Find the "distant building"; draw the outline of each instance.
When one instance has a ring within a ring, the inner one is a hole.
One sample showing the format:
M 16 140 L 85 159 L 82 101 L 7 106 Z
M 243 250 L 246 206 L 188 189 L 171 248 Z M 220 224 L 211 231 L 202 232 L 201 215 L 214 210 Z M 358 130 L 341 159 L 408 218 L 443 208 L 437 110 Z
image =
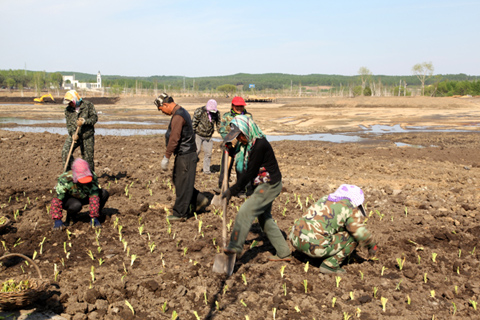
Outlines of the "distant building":
M 75 75 L 62 76 L 63 79 L 62 86 L 64 89 L 69 90 L 80 88 L 87 89 L 97 89 L 102 88 L 102 84 L 101 75 L 100 71 L 98 71 L 97 76 L 97 82 L 95 83 L 90 83 L 80 82 L 77 80 L 75 80 Z

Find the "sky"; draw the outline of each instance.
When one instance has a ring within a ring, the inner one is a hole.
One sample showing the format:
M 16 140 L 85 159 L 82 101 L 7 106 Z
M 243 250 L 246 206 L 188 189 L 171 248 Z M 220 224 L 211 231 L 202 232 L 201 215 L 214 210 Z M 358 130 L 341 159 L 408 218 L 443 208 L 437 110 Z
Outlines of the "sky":
M 77 1 L 53 0 L 0 0 L 0 69 L 24 69 L 36 71 L 72 71 L 95 74 L 99 71 L 104 75 L 141 76 L 168 75 L 195 77 L 229 75 L 239 73 L 264 73 L 357 75 L 360 67 L 366 67 L 375 75 L 412 75 L 412 67 L 417 63 L 432 62 L 435 74 L 457 74 L 480 75 L 480 1 L 411 0 L 397 1 L 382 0 L 294 1 L 257 1 L 117 0 L 81 0 Z

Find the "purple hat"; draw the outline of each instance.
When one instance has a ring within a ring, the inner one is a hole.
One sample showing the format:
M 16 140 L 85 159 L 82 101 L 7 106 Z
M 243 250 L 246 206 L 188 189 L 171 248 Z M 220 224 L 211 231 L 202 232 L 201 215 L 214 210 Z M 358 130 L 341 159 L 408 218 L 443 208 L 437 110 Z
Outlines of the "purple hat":
M 365 217 L 366 215 L 365 211 L 362 205 L 365 199 L 363 191 L 358 186 L 352 185 L 342 184 L 336 191 L 328 196 L 328 200 L 333 202 L 337 202 L 342 200 L 347 199 L 356 207 L 359 207 Z
M 210 99 L 210 101 L 209 99 L 206 105 L 206 110 L 210 112 L 215 112 L 219 111 L 217 109 L 217 103 L 214 99 Z

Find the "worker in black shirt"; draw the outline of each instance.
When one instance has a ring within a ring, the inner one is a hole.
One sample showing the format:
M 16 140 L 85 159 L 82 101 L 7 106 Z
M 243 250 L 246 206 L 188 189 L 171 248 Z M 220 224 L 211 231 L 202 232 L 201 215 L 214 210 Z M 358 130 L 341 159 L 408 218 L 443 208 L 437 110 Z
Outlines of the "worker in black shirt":
M 234 164 L 238 170 L 245 173 L 237 182 L 223 193 L 222 197 L 229 199 L 233 195 L 237 195 L 251 181 L 255 189 L 252 195 L 242 205 L 235 220 L 229 245 L 224 250 L 226 254 L 232 254 L 241 255 L 247 235 L 256 217 L 261 227 L 276 250 L 276 255 L 270 256 L 269 261 L 291 261 L 291 252 L 280 230 L 271 215 L 272 203 L 282 190 L 281 173 L 273 149 L 263 133 L 251 118 L 244 115 L 240 115 L 231 120 L 231 131 L 224 139 L 224 145 L 236 139 L 241 146 L 235 156 Z

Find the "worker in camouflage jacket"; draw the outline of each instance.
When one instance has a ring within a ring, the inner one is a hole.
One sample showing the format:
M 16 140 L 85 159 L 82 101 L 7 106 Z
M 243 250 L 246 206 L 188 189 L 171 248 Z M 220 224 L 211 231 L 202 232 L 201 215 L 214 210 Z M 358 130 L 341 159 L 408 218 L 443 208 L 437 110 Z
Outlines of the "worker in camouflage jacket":
M 215 124 L 218 129 L 220 125 L 220 114 L 217 108 L 217 102 L 211 98 L 206 105 L 195 110 L 192 122 L 193 129 L 195 133 L 195 141 L 197 149 L 197 155 L 199 155 L 202 149 L 202 144 L 204 148 L 204 153 L 203 170 L 204 174 L 211 174 L 210 168 L 213 145 L 212 136 L 215 130 Z
M 80 212 L 83 205 L 89 205 L 91 224 L 94 227 L 100 227 L 101 225 L 98 219 L 103 208 L 109 197 L 108 191 L 100 188 L 98 184 L 98 179 L 95 173 L 90 171 L 88 163 L 84 159 L 77 158 L 73 162 L 71 171 L 65 172 L 59 176 L 57 183 L 55 187 L 56 194 L 51 202 L 50 213 L 54 222 L 54 230 L 62 229 L 65 225 L 62 221 L 63 215 L 61 210 L 67 210 L 67 225 L 73 220 L 74 216 Z
M 73 153 L 76 148 L 80 147 L 82 156 L 83 159 L 87 161 L 92 171 L 94 171 L 94 132 L 95 134 L 94 126 L 98 120 L 97 113 L 93 104 L 87 100 L 83 100 L 75 90 L 70 90 L 65 95 L 63 103 L 67 105 L 65 110 L 66 124 L 68 132 L 68 136 L 64 144 L 62 151 L 62 156 L 63 168 L 67 160 L 68 162 L 67 171 L 71 168 L 71 164 L 73 160 Z M 70 159 L 67 159 L 72 144 L 72 140 L 75 141 Z M 78 134 L 75 134 L 78 126 L 79 127 Z
M 324 196 L 308 209 L 306 214 L 295 222 L 289 237 L 292 244 L 299 251 L 311 257 L 324 259 L 320 267 L 320 271 L 327 274 L 336 273 L 345 273 L 344 269 L 340 267 L 345 258 L 349 256 L 359 244 L 369 249 L 369 256 L 375 256 L 378 249 L 371 234 L 364 225 L 365 211 L 363 207 L 364 197 L 363 191 L 358 186 L 342 184 L 334 193 Z
M 248 112 L 245 107 L 246 103 L 242 97 L 237 96 L 232 99 L 230 111 L 226 112 L 222 117 L 220 126 L 218 131 L 224 140 L 230 130 L 230 123 L 236 116 L 240 115 L 244 115 L 253 120 L 252 114 Z M 218 184 L 218 188 L 213 190 L 220 194 L 222 188 L 224 171 L 223 165 L 224 161 L 224 155 L 223 153 L 221 163 L 221 167 Z M 233 158 L 238 151 L 239 150 L 235 149 L 230 151 L 230 156 Z M 240 177 L 243 173 L 236 170 L 237 176 L 237 181 L 239 181 Z M 233 162 L 229 168 L 229 174 L 231 169 Z M 240 195 L 245 194 L 243 190 Z

